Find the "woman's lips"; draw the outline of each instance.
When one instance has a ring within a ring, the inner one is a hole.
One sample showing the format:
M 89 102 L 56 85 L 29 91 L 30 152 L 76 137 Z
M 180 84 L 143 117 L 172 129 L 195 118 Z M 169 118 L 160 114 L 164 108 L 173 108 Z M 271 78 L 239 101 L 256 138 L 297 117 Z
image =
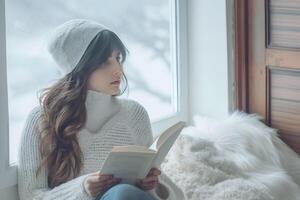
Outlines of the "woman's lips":
M 119 85 L 120 83 L 120 81 L 115 81 L 110 84 Z

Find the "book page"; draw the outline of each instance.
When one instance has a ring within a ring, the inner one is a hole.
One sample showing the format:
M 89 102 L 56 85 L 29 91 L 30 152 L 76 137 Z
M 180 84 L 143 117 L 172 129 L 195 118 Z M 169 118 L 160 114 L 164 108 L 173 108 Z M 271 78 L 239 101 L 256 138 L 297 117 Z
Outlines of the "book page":
M 157 151 L 157 144 L 160 137 L 157 137 L 150 147 L 148 148 L 155 151 Z
M 145 153 L 139 152 L 110 152 L 103 165 L 100 171 L 100 173 L 105 174 L 112 174 L 116 177 L 121 178 L 125 180 L 134 180 L 138 178 L 144 178 L 148 173 L 151 168 L 151 164 L 156 155 L 155 152 L 149 152 Z
M 180 121 L 172 126 L 162 133 L 163 134 L 156 139 L 156 140 L 150 148 L 153 149 L 157 149 L 157 153 L 155 158 L 153 161 L 152 166 L 155 167 L 159 168 L 162 162 L 167 154 L 179 135 L 183 128 L 185 127 L 186 123 L 182 121 Z
M 115 152 L 137 152 L 152 153 L 154 152 L 155 154 L 156 151 L 149 149 L 148 148 L 144 146 L 130 145 L 128 146 L 114 146 L 112 150 L 110 151 Z

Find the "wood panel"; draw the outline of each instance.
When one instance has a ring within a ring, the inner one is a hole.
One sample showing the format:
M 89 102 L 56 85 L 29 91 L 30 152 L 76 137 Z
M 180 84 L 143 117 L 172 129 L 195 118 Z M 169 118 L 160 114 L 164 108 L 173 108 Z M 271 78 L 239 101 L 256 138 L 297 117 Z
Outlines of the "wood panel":
M 239 0 L 234 2 L 234 27 L 235 31 L 234 38 L 235 43 L 234 48 L 234 63 L 235 67 L 234 74 L 235 82 L 234 80 L 235 88 L 235 100 L 234 105 L 235 109 L 240 110 L 248 111 L 248 101 L 246 97 L 248 96 L 248 91 L 247 85 L 248 81 L 247 72 L 247 58 L 246 54 L 247 50 L 247 39 L 246 35 L 247 31 L 246 25 L 247 17 L 246 19 L 247 13 L 247 8 L 246 4 L 247 4 L 246 0 Z
M 287 67 L 289 68 L 300 69 L 300 51 L 294 51 L 282 50 L 270 49 L 266 49 L 266 63 L 270 66 Z
M 300 49 L 300 22 L 299 24 L 300 18 L 300 0 L 268 0 L 269 15 L 271 15 L 268 20 L 269 26 L 269 45 L 272 47 L 287 48 L 291 48 Z
M 278 129 L 280 134 L 281 139 L 287 144 L 295 151 L 300 154 L 300 89 L 300 69 L 299 71 L 282 68 L 270 68 L 270 81 L 269 85 L 270 89 L 270 125 L 274 128 Z
M 265 49 L 265 23 L 265 2 L 261 0 L 247 0 L 247 10 L 248 14 L 247 19 L 248 30 L 247 35 L 247 54 L 248 76 L 248 113 L 255 113 L 259 114 L 264 122 L 268 122 L 267 109 L 267 100 L 266 93 L 267 95 L 266 76 Z

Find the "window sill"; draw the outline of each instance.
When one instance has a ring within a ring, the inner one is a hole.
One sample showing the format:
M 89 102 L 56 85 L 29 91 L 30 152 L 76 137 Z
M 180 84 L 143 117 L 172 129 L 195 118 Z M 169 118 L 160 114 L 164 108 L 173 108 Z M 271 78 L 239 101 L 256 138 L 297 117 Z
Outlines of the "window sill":
M 17 185 L 17 164 L 7 167 L 9 168 L 3 169 L 0 173 L 1 177 L 0 184 L 0 190 L 4 189 L 5 188 Z

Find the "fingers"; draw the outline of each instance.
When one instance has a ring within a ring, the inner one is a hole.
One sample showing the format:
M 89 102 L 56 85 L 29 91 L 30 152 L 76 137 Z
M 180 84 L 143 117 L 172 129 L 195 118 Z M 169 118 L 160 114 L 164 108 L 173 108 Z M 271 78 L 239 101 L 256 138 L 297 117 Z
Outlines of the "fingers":
M 148 174 L 145 178 L 141 179 L 138 179 L 136 183 L 138 186 L 145 190 L 149 190 L 152 189 L 157 186 L 158 182 L 158 177 L 161 173 L 161 171 L 159 169 L 155 168 L 151 168 Z
M 116 178 L 111 178 L 113 179 L 106 180 L 96 183 L 91 184 L 90 189 L 95 190 L 99 188 L 100 189 L 106 188 L 106 187 L 110 185 L 116 184 L 120 181 Z
M 115 177 L 111 179 L 106 181 L 106 186 L 108 186 L 116 184 L 120 182 L 122 180 L 119 178 L 115 178 Z
M 98 184 L 94 184 L 93 187 L 93 189 L 98 189 L 103 190 L 116 184 L 120 182 L 120 179 L 116 178 L 112 178 L 112 179 L 104 181 L 102 181 L 102 182 Z
M 102 180 L 101 182 L 92 184 L 90 185 L 89 189 L 91 193 L 91 194 L 95 195 L 92 197 L 96 196 L 102 192 L 106 191 L 107 190 L 113 186 L 119 183 L 121 179 L 117 178 L 113 178 L 106 180 Z
M 153 186 L 151 187 L 156 186 L 157 183 L 158 185 L 158 181 L 152 181 L 150 182 L 142 183 L 142 186 L 146 187 L 150 187 Z
M 145 183 L 142 183 L 141 180 L 138 182 L 137 181 L 137 186 L 144 190 L 150 190 L 154 188 L 158 185 L 158 181 L 153 181 Z
M 158 176 L 153 176 L 155 175 L 151 176 L 150 176 L 143 179 L 141 179 L 141 182 L 142 184 L 155 181 L 158 181 Z
M 98 172 L 94 173 L 93 174 L 92 172 L 91 177 L 98 177 L 98 180 L 107 179 L 113 177 L 113 174 L 102 174 Z
M 153 175 L 157 176 L 161 174 L 161 171 L 159 169 L 155 168 L 151 168 L 147 176 L 152 176 Z
M 83 183 L 85 191 L 91 196 L 94 197 L 101 192 L 102 192 L 108 188 L 120 182 L 122 180 L 119 178 L 117 178 L 110 174 L 101 174 L 98 172 L 97 172 L 89 174 L 84 180 Z
M 141 189 L 145 190 L 151 190 L 156 187 L 154 186 L 143 186 L 144 187 Z
M 94 175 L 90 176 L 88 181 L 91 189 L 99 188 L 103 188 L 107 186 L 108 185 L 115 184 L 119 182 L 120 182 L 121 179 L 117 178 L 112 175 L 108 174 L 92 174 Z
M 144 190 L 150 190 L 154 188 L 158 185 L 158 176 L 156 175 L 153 175 L 149 176 L 143 179 L 138 179 L 136 183 L 138 186 Z

